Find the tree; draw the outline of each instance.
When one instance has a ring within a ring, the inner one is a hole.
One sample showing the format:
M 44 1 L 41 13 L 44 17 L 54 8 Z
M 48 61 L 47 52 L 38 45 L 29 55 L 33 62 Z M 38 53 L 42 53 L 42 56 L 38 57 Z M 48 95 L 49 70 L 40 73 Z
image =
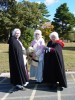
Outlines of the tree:
M 12 16 L 9 14 L 9 10 L 14 6 L 15 3 L 16 5 L 16 1 L 14 0 L 0 0 L 0 41 L 7 41 L 8 39 L 8 35 L 11 29 L 11 25 L 13 24 L 10 18 Z
M 70 32 L 68 35 L 68 40 L 73 41 L 71 42 L 75 42 L 75 26 Z
M 48 12 L 44 3 L 43 5 L 42 3 L 40 4 L 33 2 L 25 1 L 17 3 L 15 0 L 11 0 L 14 2 L 9 2 L 8 9 L 3 11 L 2 9 L 0 15 L 3 17 L 0 17 L 1 26 L 0 27 L 0 31 L 1 35 L 3 34 L 3 38 L 2 41 L 4 38 L 5 42 L 7 40 L 8 36 L 8 35 L 11 31 L 12 30 L 15 28 L 20 28 L 22 32 L 21 39 L 27 48 L 27 44 L 28 46 L 33 38 L 33 33 L 34 29 L 36 29 L 40 27 L 44 22 L 48 21 L 47 16 L 48 16 Z M 4 37 L 5 35 L 7 38 Z
M 16 2 L 16 0 L 0 0 L 0 10 L 5 11 L 11 6 L 13 6 Z
M 51 22 L 45 22 L 40 29 L 41 29 L 42 32 L 46 42 L 48 42 L 50 38 L 49 39 L 49 34 L 53 31 L 54 27 L 55 26 L 51 25 Z
M 73 14 L 69 12 L 69 8 L 68 8 L 66 3 L 63 4 L 58 7 L 58 9 L 56 9 L 56 12 L 53 20 L 55 20 L 51 23 L 54 25 L 54 30 L 58 32 L 61 37 L 65 35 L 69 35 L 68 34 L 72 29 L 75 25 L 75 18 Z

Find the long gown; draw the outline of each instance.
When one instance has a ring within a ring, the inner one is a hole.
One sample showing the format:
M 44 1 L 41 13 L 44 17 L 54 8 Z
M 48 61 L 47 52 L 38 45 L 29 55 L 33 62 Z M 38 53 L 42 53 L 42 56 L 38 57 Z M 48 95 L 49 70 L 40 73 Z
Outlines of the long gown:
M 45 50 L 44 60 L 44 64 L 43 77 L 43 81 L 47 83 L 53 84 L 57 84 L 55 83 L 59 82 L 59 85 L 62 87 L 67 87 L 67 83 L 65 71 L 64 66 L 64 64 L 62 52 L 62 45 L 60 43 L 56 42 L 57 43 L 52 43 L 52 41 L 49 41 L 47 45 L 47 47 L 51 47 L 51 51 L 50 52 L 46 52 Z
M 8 42 L 9 44 L 9 61 L 10 75 L 10 82 L 14 85 L 18 85 L 16 84 L 21 85 L 25 84 L 26 81 L 28 81 L 28 79 L 25 69 L 26 65 L 25 67 L 23 57 L 22 47 L 19 42 L 16 38 L 12 36 L 12 38 L 11 36 Z
M 38 82 L 42 82 L 43 78 L 43 65 L 44 51 L 45 43 L 43 38 L 40 38 L 38 41 L 34 39 L 31 44 L 31 46 L 34 48 L 35 52 L 36 56 L 37 55 L 39 62 L 38 61 L 38 65 L 39 66 L 35 67 L 32 65 L 31 64 L 30 71 L 30 77 L 35 77 L 37 83 Z

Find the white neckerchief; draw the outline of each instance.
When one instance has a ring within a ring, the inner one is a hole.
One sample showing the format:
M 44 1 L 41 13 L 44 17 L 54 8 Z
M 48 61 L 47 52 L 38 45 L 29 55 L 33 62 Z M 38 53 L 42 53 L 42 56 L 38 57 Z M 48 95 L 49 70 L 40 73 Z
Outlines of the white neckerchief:
M 25 49 L 22 43 L 19 39 L 17 39 L 20 44 L 22 48 L 22 50 L 26 50 Z

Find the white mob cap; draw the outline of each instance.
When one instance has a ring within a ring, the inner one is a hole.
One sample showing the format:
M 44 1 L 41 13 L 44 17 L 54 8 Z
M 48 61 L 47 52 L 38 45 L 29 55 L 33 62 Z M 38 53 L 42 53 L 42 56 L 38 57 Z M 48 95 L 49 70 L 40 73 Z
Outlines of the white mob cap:
M 18 32 L 21 36 L 21 30 L 17 28 L 15 28 L 12 32 L 12 36 L 15 36 L 16 32 L 18 31 Z
M 52 34 L 51 32 L 49 36 L 52 41 L 52 36 L 55 36 L 56 40 L 59 40 L 59 36 L 57 32 L 52 32 Z

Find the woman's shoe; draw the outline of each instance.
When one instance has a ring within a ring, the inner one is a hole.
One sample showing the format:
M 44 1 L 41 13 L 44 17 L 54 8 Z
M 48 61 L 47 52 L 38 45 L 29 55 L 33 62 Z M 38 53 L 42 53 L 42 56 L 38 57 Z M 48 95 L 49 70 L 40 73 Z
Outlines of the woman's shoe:
M 27 82 L 22 86 L 26 87 L 29 83 L 30 82 Z
M 23 88 L 23 86 L 21 85 L 16 85 L 16 88 L 22 90 Z
M 25 91 L 26 89 L 24 86 L 20 85 L 16 85 L 16 87 L 18 90 L 22 90 Z

